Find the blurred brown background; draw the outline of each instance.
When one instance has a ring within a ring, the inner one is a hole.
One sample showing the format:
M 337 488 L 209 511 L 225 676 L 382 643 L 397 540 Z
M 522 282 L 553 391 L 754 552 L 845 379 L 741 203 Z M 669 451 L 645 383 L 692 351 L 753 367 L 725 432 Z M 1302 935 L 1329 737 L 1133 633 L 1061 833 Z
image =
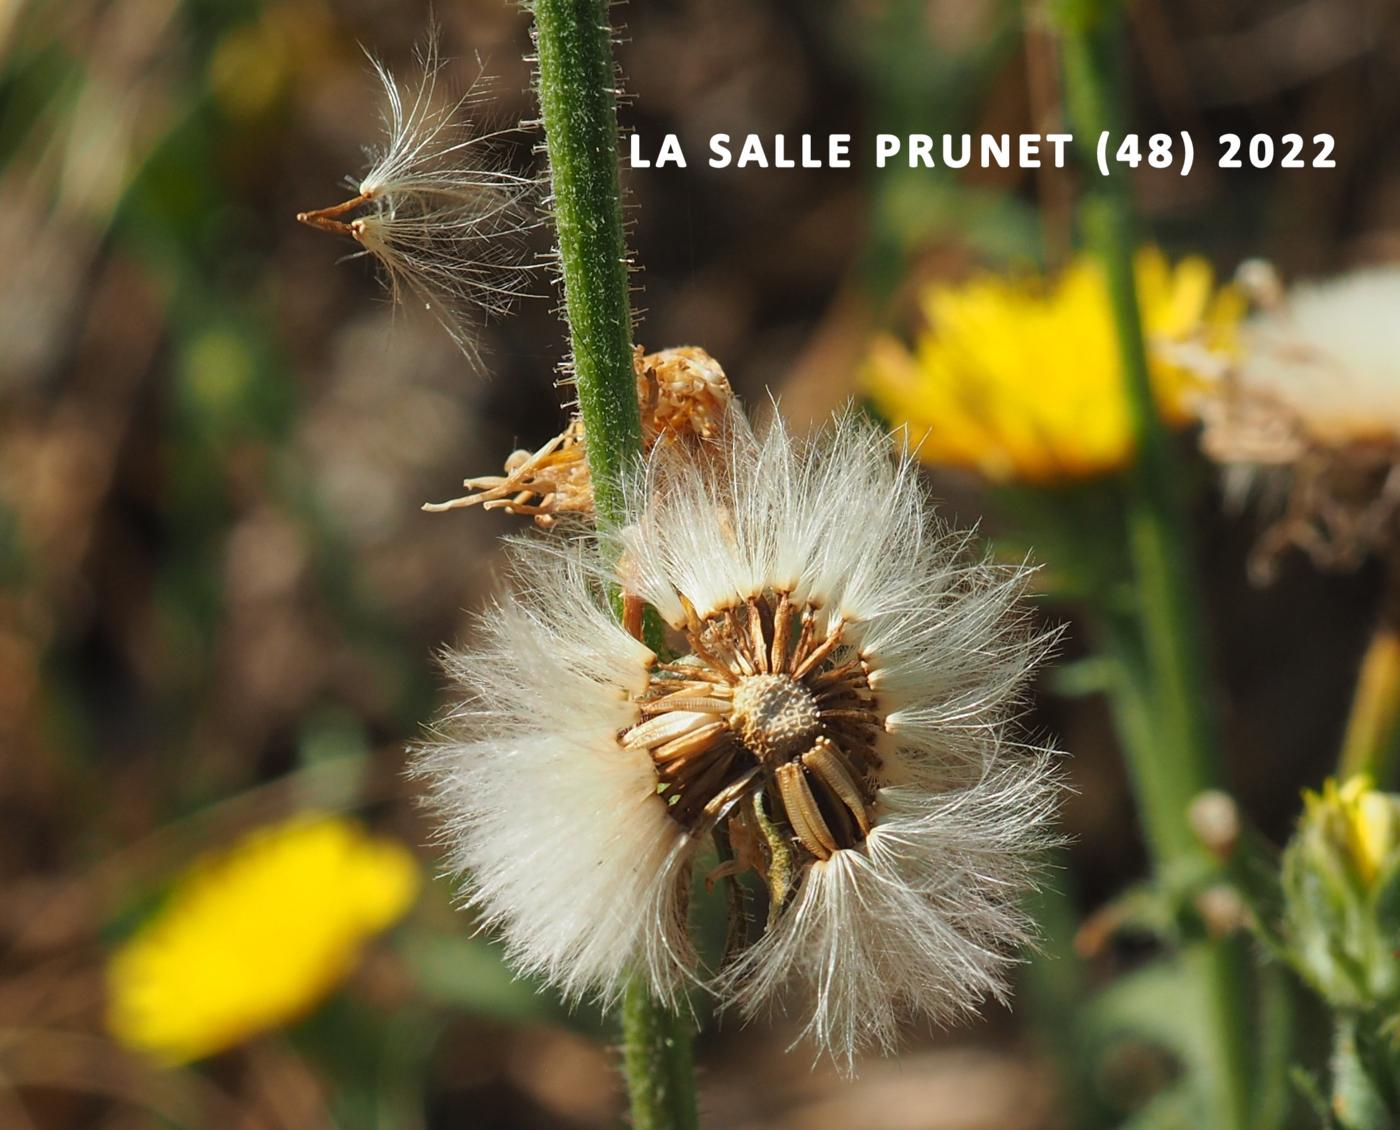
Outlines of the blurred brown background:
M 296 806 L 349 807 L 415 846 L 429 838 L 403 770 L 405 745 L 442 703 L 433 649 L 468 637 L 469 615 L 491 588 L 495 538 L 517 523 L 478 511 L 427 516 L 418 507 L 559 430 L 563 333 L 547 268 L 516 315 L 484 333 L 485 375 L 473 374 L 434 322 L 386 306 L 369 263 L 292 220 L 297 210 L 333 203 L 378 132 L 376 89 L 358 43 L 402 70 L 430 20 L 426 4 L 327 0 L 13 0 L 0 6 L 0 838 L 0 1126 L 116 1128 L 181 1124 L 146 1101 L 169 1093 L 203 1111 L 194 1126 L 604 1127 L 621 1119 L 606 1024 L 512 985 L 490 946 L 466 939 L 443 882 L 420 909 L 410 943 L 380 945 L 345 991 L 298 1032 L 233 1053 L 177 1080 L 154 1072 L 101 1037 L 102 955 L 191 853 Z M 640 170 L 627 174 L 641 344 L 702 344 L 752 403 L 773 391 L 800 424 L 854 395 L 857 363 L 871 331 L 905 322 L 916 282 L 986 264 L 1059 262 L 1071 240 L 1069 173 L 875 171 L 860 158 L 852 170 Z M 1260 254 L 1294 278 L 1400 253 L 1400 6 L 1381 0 L 1142 1 L 1132 8 L 1133 123 L 1141 131 L 1334 133 L 1336 170 L 1141 172 L 1137 193 L 1149 232 L 1170 251 L 1202 251 L 1224 272 Z M 1002 2 L 694 0 L 617 7 L 627 129 L 677 133 L 695 156 L 712 133 L 854 133 L 859 154 L 875 132 L 1032 132 L 1056 129 L 1055 61 L 1031 11 Z M 1377 578 L 1321 578 L 1296 559 L 1267 593 L 1244 583 L 1249 524 L 1224 520 L 1206 489 L 1199 519 L 1236 786 L 1246 808 L 1276 836 L 1330 763 Z M 854 1085 L 810 1062 L 783 1025 L 710 1024 L 699 1042 L 703 1107 L 712 1126 L 924 1129 L 1070 1126 L 1029 991 L 1020 1010 L 953 1033 L 913 1035 L 900 1059 L 870 1060 Z M 1061 884 L 1085 913 L 1139 872 L 1138 833 L 1101 705 L 1047 694 L 1035 723 L 1072 752 L 1071 850 Z M 493 116 L 504 124 L 532 117 L 526 16 L 509 2 L 437 0 L 444 47 L 468 82 L 476 53 L 495 79 Z M 1124 1104 L 1160 1064 L 1146 1058 L 1093 1065 Z M 974 484 L 946 476 L 934 486 L 964 522 L 982 510 Z M 1096 959 L 1091 982 L 1136 959 L 1131 947 Z M 535 171 L 537 135 L 521 135 L 514 161 Z

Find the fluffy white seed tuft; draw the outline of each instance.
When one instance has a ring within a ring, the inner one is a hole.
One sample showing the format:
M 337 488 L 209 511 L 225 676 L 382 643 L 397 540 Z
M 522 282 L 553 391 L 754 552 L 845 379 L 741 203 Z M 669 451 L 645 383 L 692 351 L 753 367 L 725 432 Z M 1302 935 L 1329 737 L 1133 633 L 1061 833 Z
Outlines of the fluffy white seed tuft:
M 419 304 L 432 314 L 471 361 L 477 362 L 477 336 L 483 317 L 503 315 L 527 290 L 527 249 L 523 236 L 532 223 L 530 205 L 536 182 L 505 171 L 496 148 L 505 131 L 481 132 L 469 115 L 482 100 L 481 78 L 458 98 L 444 94 L 437 30 L 433 29 L 418 54 L 416 77 L 408 82 L 396 77 L 376 59 L 370 60 L 383 89 L 383 143 L 365 150 L 373 166 L 355 186 L 358 195 L 332 207 L 299 214 L 298 219 L 318 228 L 353 237 L 380 266 L 395 304 Z M 338 218 L 359 210 L 351 221 Z
M 792 996 L 805 1003 L 804 1034 L 849 1072 L 856 1049 L 873 1046 L 887 1053 L 896 1047 L 901 1025 L 916 1017 L 940 1025 L 968 1018 L 987 996 L 1006 1001 L 1008 950 L 1031 941 L 1035 931 L 1019 902 L 1035 878 L 1034 855 L 1052 842 L 1044 830 L 1053 816 L 1055 794 L 1045 753 L 1031 753 L 1023 764 L 1009 762 L 963 788 L 932 794 L 909 788 L 887 788 L 880 793 L 881 817 L 861 850 L 846 850 L 813 865 L 793 903 L 775 927 L 723 974 L 720 988 L 751 1017 Z
M 612 1003 L 636 970 L 646 976 L 656 994 L 670 1000 L 695 960 L 684 925 L 691 841 L 666 813 L 647 752 L 622 748 L 616 735 L 639 717 L 631 696 L 641 692 L 653 654 L 619 627 L 585 555 L 591 547 L 516 542 L 513 590 L 479 619 L 477 647 L 447 655 L 447 669 L 467 699 L 443 722 L 439 743 L 419 751 L 416 771 L 429 779 L 449 864 L 468 878 L 466 903 L 480 912 L 483 926 L 499 929 L 516 967 L 556 985 L 571 1001 L 590 992 Z
M 1317 443 L 1338 444 L 1381 438 L 1400 443 L 1400 335 L 1395 316 L 1400 307 L 1400 266 L 1364 269 L 1328 281 L 1298 283 L 1274 306 L 1250 318 L 1244 326 L 1245 357 L 1235 378 L 1242 392 L 1273 401 L 1293 415 L 1308 438 Z
M 1250 263 L 1240 272 L 1264 307 L 1244 324 L 1239 360 L 1218 373 L 1208 373 L 1198 404 L 1204 452 L 1225 467 L 1226 494 L 1237 506 L 1253 496 L 1270 522 L 1251 557 L 1250 570 L 1262 582 L 1272 577 L 1279 554 L 1291 545 L 1304 549 L 1321 568 L 1354 569 L 1370 552 L 1392 552 L 1400 525 L 1400 348 L 1394 312 L 1400 308 L 1400 267 L 1369 268 L 1323 282 L 1300 283 L 1284 291 L 1270 267 Z
M 1031 629 L 1022 601 L 1029 570 L 971 556 L 967 538 L 937 524 L 909 459 L 890 457 L 887 437 L 848 413 L 812 442 L 799 441 L 776 422 L 760 438 L 736 412 L 702 460 L 682 444 L 659 441 L 626 488 L 630 521 L 602 548 L 617 570 L 603 571 L 593 542 L 521 539 L 513 543 L 519 583 L 482 622 L 483 645 L 449 664 L 469 700 L 448 722 L 444 742 L 423 755 L 455 866 L 471 871 L 471 902 L 503 932 L 513 959 L 574 995 L 590 990 L 611 1001 L 631 968 L 670 1000 L 691 975 L 748 1015 L 791 1004 L 818 1047 L 848 1069 L 862 1047 L 891 1048 L 905 1018 L 947 1023 L 1006 993 L 1006 971 L 1032 930 L 1018 905 L 1032 883 L 1060 792 L 1048 752 L 1018 744 L 1010 734 L 1031 670 L 1052 639 Z M 721 828 L 734 856 L 717 874 L 754 871 L 771 900 L 768 929 L 711 977 L 696 970 L 686 928 L 684 893 L 701 844 Z M 676 630 L 676 657 L 664 662 L 615 625 L 604 594 L 612 583 L 655 606 Z

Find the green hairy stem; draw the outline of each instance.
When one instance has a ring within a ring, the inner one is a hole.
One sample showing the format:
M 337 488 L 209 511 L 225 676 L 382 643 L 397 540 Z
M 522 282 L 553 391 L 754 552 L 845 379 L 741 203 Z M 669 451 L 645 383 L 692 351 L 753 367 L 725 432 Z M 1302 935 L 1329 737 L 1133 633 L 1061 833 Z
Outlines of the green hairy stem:
M 689 1025 L 652 999 L 644 985 L 634 982 L 626 992 L 622 1007 L 622 1047 L 623 1069 L 629 1095 L 632 1126 L 639 1130 L 698 1130 L 698 1119 Z
M 621 207 L 611 34 L 602 0 L 534 0 L 539 92 L 575 381 L 599 525 L 615 525 L 624 519 L 621 478 L 642 453 L 641 425 L 633 365 L 627 258 Z M 622 1058 L 635 1130 L 693 1130 L 698 1124 L 688 1022 L 651 998 L 644 984 L 635 980 L 626 991 L 622 1008 Z
M 554 216 L 579 408 L 583 421 L 598 521 L 606 526 L 622 520 L 621 477 L 641 452 L 641 428 L 633 365 L 627 257 L 622 218 L 610 29 L 602 0 L 535 0 L 539 93 L 550 172 Z

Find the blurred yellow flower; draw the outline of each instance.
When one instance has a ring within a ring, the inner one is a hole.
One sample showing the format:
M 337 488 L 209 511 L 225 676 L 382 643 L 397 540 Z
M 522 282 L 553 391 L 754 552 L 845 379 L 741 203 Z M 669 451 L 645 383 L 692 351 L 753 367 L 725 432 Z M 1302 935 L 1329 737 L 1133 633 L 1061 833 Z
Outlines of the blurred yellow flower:
M 970 468 L 995 481 L 1048 485 L 1096 476 L 1125 466 L 1134 454 L 1129 416 L 1105 280 L 1098 262 L 1081 255 L 1055 281 L 985 275 L 960 285 L 936 285 L 925 293 L 922 304 L 927 327 L 911 350 L 889 336 L 875 341 L 862 376 L 875 405 L 896 425 L 905 425 L 924 462 Z M 1186 422 L 1183 394 L 1193 379 L 1186 368 L 1167 359 L 1161 346 L 1176 345 L 1228 353 L 1246 304 L 1235 288 L 1215 289 L 1212 270 L 1202 258 L 1187 258 L 1173 267 L 1157 249 L 1140 250 L 1134 265 L 1154 384 L 1163 417 L 1174 426 Z
M 410 906 L 422 881 L 414 857 L 399 843 L 369 836 L 357 822 L 334 816 L 307 813 L 282 824 L 254 831 L 227 850 L 200 859 L 178 880 L 165 905 L 109 960 L 109 1029 L 122 1042 L 173 1065 L 211 1055 L 257 1033 L 293 1020 L 318 1003 L 351 970 L 365 939 L 399 919 Z
M 1328 779 L 1320 793 L 1304 792 L 1305 808 L 1303 826 L 1328 840 L 1350 865 L 1365 887 L 1373 883 L 1386 863 L 1400 847 L 1400 798 L 1376 790 L 1370 778 L 1364 775 L 1356 775 L 1340 786 L 1333 780 Z

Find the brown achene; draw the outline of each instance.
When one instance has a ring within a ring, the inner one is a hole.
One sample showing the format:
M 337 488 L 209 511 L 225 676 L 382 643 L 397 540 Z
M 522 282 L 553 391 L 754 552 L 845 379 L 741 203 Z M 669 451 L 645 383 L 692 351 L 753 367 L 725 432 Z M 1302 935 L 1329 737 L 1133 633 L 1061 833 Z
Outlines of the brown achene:
M 700 618 L 685 602 L 687 655 L 654 666 L 649 687 L 640 700 L 642 720 L 618 737 L 624 748 L 649 750 L 670 815 L 686 829 L 728 822 L 735 845 L 752 841 L 751 810 L 738 802 L 754 797 L 809 855 L 821 860 L 862 842 L 870 830 L 874 787 L 871 774 L 880 764 L 874 746 L 884 723 L 869 683 L 866 662 L 845 638 L 848 624 L 838 616 L 822 627 L 818 608 L 793 600 L 788 592 L 767 592 Z

